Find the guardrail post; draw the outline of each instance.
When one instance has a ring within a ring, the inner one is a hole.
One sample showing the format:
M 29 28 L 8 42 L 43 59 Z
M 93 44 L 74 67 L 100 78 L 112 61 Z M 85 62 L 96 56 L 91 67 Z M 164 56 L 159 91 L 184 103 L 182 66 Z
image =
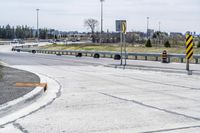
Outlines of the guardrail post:
M 135 60 L 137 60 L 137 56 L 135 56 Z
M 172 62 L 171 61 L 169 56 L 168 59 L 168 63 Z
M 181 58 L 181 62 L 182 64 L 184 59 L 182 58 Z
M 195 61 L 196 64 L 198 64 L 198 58 L 196 58 Z
M 147 56 L 145 56 L 145 60 L 147 60 Z
M 158 61 L 158 57 L 156 57 L 156 61 Z

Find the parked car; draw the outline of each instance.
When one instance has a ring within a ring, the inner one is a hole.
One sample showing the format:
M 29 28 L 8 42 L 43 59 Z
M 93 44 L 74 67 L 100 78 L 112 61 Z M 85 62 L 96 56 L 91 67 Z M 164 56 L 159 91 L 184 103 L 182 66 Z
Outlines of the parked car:
M 18 39 L 14 39 L 10 42 L 13 44 L 19 43 L 19 40 Z
M 20 44 L 24 44 L 26 42 L 24 40 L 20 39 L 14 39 L 10 42 L 13 44 L 19 43 Z

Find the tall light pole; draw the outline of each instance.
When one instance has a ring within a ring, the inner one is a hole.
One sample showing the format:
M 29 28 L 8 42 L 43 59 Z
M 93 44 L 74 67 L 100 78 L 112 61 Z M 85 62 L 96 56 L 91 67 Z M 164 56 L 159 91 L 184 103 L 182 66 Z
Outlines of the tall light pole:
M 103 33 L 103 2 L 106 0 L 100 0 L 101 4 L 101 33 Z
M 160 25 L 161 27 L 161 22 L 159 20 L 159 35 L 158 33 L 159 45 L 161 42 L 161 38 L 160 37 L 161 33 L 161 29 Z
M 147 37 L 149 40 L 149 33 L 148 35 L 149 25 L 149 17 L 147 17 Z
M 103 2 L 106 0 L 100 0 L 101 4 L 101 36 L 100 43 L 102 40 L 103 28 Z
M 41 9 L 36 9 L 37 13 L 37 42 L 39 42 L 39 10 Z
M 161 22 L 159 20 L 159 33 L 161 30 Z

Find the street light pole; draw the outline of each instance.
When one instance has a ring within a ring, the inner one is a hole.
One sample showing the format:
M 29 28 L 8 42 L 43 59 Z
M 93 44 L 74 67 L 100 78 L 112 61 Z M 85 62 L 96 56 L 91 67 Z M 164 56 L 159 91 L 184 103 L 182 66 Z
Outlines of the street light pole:
M 147 39 L 149 39 L 148 31 L 149 29 L 149 17 L 147 17 Z
M 100 0 L 101 4 L 101 36 L 100 43 L 102 40 L 103 28 L 103 2 L 106 0 Z
M 160 26 L 161 26 L 161 22 L 159 21 L 159 33 L 161 31 L 161 27 Z
M 37 42 L 39 42 L 39 10 L 41 9 L 36 9 L 37 13 Z
M 158 33 L 159 37 L 158 35 L 159 43 L 160 45 L 161 42 L 161 37 L 160 39 L 161 31 L 161 27 L 160 29 L 161 22 L 159 20 L 159 35 Z

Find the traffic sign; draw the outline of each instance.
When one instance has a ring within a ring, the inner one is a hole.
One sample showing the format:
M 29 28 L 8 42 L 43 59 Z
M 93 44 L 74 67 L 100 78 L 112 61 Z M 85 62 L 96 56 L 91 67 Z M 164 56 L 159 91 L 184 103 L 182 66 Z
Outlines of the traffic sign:
M 116 20 L 116 30 L 117 32 L 121 32 L 125 34 L 126 34 L 127 25 L 126 20 Z
M 188 34 L 186 36 L 186 59 L 190 60 L 193 56 L 193 36 Z
M 122 30 L 121 28 L 122 33 L 126 34 L 126 32 L 127 26 L 126 21 L 123 21 L 121 25 L 122 25 Z
M 121 52 L 120 56 L 121 60 L 121 65 L 123 65 L 123 58 L 125 60 L 124 66 L 126 66 L 127 52 L 126 46 L 127 48 L 125 41 L 126 43 L 125 39 L 126 41 L 126 36 L 127 24 L 126 20 L 116 20 L 116 31 L 119 32 L 120 32 L 120 36 L 121 48 Z M 125 56 L 123 57 L 123 46 L 124 48 Z
M 121 20 L 116 20 L 116 31 L 119 32 L 121 31 Z

